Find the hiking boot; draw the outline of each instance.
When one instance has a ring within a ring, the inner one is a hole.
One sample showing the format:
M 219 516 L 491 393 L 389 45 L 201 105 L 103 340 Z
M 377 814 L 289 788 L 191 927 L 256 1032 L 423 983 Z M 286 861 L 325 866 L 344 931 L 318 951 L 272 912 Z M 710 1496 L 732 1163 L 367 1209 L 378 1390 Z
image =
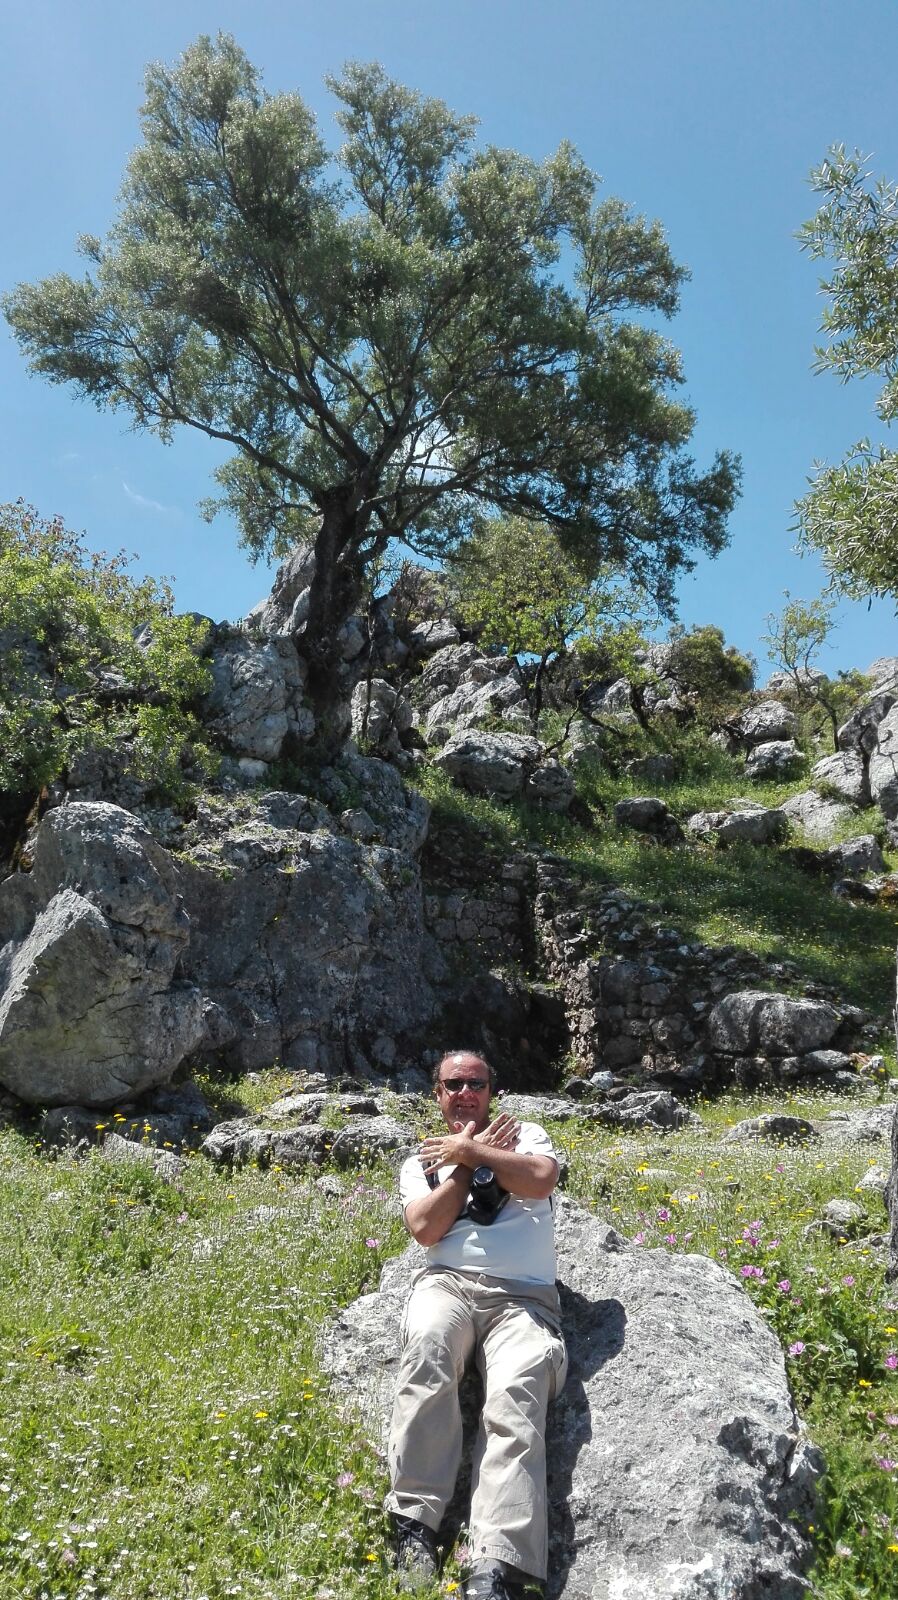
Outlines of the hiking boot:
M 525 1578 L 511 1578 L 499 1565 L 494 1565 L 489 1568 L 476 1571 L 469 1578 L 465 1586 L 465 1600 L 527 1600 L 528 1596 L 535 1596 L 541 1593 L 541 1589 Z
M 438 1555 L 435 1532 L 415 1518 L 398 1515 L 392 1517 L 396 1533 L 396 1563 L 402 1587 L 410 1591 L 424 1587 L 436 1578 L 438 1571 Z

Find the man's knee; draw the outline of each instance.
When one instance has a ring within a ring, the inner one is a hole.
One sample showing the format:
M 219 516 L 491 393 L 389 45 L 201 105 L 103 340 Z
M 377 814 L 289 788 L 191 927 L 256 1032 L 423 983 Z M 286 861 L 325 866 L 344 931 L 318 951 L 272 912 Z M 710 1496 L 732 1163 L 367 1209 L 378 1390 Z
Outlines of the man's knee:
M 462 1375 L 464 1364 L 442 1332 L 434 1329 L 409 1330 L 403 1349 L 400 1364 L 400 1381 L 410 1382 L 419 1379 L 431 1379 L 442 1382 L 458 1382 Z

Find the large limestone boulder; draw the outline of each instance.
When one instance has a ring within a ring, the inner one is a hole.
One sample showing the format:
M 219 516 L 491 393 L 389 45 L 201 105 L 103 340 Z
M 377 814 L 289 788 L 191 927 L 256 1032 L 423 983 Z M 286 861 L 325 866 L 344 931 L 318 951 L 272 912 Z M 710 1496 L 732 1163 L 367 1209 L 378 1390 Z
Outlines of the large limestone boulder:
M 539 765 L 544 755 L 544 745 L 533 737 L 512 733 L 493 734 L 475 731 L 454 734 L 434 759 L 434 764 L 448 772 L 459 785 L 473 793 L 493 795 L 503 798 L 518 798 L 522 796 L 529 778 Z
M 270 594 L 253 609 L 246 620 L 248 625 L 266 635 L 292 637 L 302 632 L 308 617 L 309 602 L 308 596 L 316 565 L 314 550 L 311 545 L 297 545 L 277 571 Z
M 776 779 L 789 776 L 800 765 L 802 757 L 795 740 L 791 739 L 761 741 L 753 746 L 747 758 L 745 770 L 746 776 L 756 780 L 765 779 Z
M 757 806 L 746 807 L 733 811 L 710 811 L 695 813 L 687 820 L 686 828 L 689 835 L 714 839 L 723 846 L 735 843 L 746 843 L 754 845 L 765 845 L 782 841 L 788 830 L 787 817 L 782 809 Z
M 839 801 L 824 798 L 813 788 L 792 796 L 783 803 L 782 810 L 789 819 L 804 831 L 807 837 L 816 842 L 826 842 L 839 825 L 849 820 L 854 814 L 852 807 Z
M 898 695 L 889 688 L 878 691 L 868 700 L 858 707 L 838 730 L 837 741 L 840 750 L 855 750 L 868 755 L 876 745 L 878 727 L 898 700 Z
M 777 699 L 767 699 L 745 709 L 738 718 L 738 738 L 742 744 L 751 748 L 766 742 L 793 739 L 798 725 L 795 713 Z
M 400 748 L 400 735 L 412 728 L 412 707 L 399 691 L 384 679 L 374 678 L 370 682 L 363 680 L 356 685 L 351 698 L 351 725 L 353 738 L 378 747 L 385 752 L 395 754 Z
M 812 776 L 817 784 L 825 784 L 836 793 L 838 797 L 850 804 L 863 807 L 869 803 L 870 794 L 865 762 L 857 749 L 836 752 L 816 762 L 812 769 Z
M 798 1056 L 829 1046 L 843 1019 L 836 1008 L 824 1001 L 794 998 L 776 993 L 748 990 L 728 994 L 714 1006 L 708 1017 L 707 1031 L 710 1047 L 721 1054 L 748 1055 Z
M 203 717 L 214 733 L 237 756 L 268 762 L 278 759 L 288 733 L 305 740 L 314 732 L 314 714 L 302 703 L 307 670 L 290 639 L 275 638 L 261 640 L 242 634 L 216 647 L 210 659 L 212 686 L 202 705 Z
M 879 805 L 885 817 L 890 820 L 898 818 L 898 704 L 894 704 L 878 724 L 876 744 L 871 753 L 869 763 L 869 779 L 871 795 L 874 803 Z
M 571 1367 L 564 1391 L 550 1411 L 548 1429 L 550 1548 L 547 1600 L 765 1600 L 797 1600 L 807 1592 L 801 1575 L 809 1560 L 808 1524 L 815 1522 L 815 1485 L 823 1464 L 795 1413 L 777 1340 L 735 1279 L 707 1258 L 630 1248 L 599 1219 L 561 1199 L 558 1206 L 559 1283 Z M 364 1296 L 339 1314 L 326 1338 L 322 1357 L 338 1391 L 377 1445 L 385 1441 L 399 1352 L 402 1307 L 423 1253 L 414 1245 L 382 1271 L 379 1292 Z
M 436 701 L 427 711 L 424 722 L 424 731 L 429 742 L 440 743 L 448 737 L 452 729 L 461 730 L 481 727 L 485 723 L 499 718 L 516 722 L 524 729 L 531 725 L 523 688 L 516 674 L 508 672 L 481 683 L 465 678 L 454 691 Z
M 182 908 L 180 877 L 170 857 L 136 818 L 115 806 L 98 802 L 77 802 L 49 811 L 38 831 L 31 872 L 11 875 L 0 887 L 0 1083 L 32 1104 L 103 1107 L 167 1080 L 202 1037 L 202 996 L 196 986 L 173 978 L 188 945 L 189 921 Z
M 380 812 L 371 786 L 361 792 L 382 840 L 387 831 L 403 839 L 403 849 L 384 842 L 364 843 L 321 827 L 310 831 L 257 825 L 235 807 L 202 812 L 184 840 L 192 859 L 181 864 L 184 894 L 193 927 L 187 969 L 207 998 L 214 1025 L 206 1046 L 221 1061 L 240 1070 L 256 1070 L 279 1058 L 289 1070 L 365 1073 L 415 1052 L 436 1005 L 428 973 L 432 947 L 424 928 L 420 871 L 409 847 L 424 840 L 428 810 L 426 802 L 401 807 L 402 781 L 384 762 L 353 759 L 348 775 L 378 770 L 388 804 Z M 390 773 L 400 795 L 391 794 Z

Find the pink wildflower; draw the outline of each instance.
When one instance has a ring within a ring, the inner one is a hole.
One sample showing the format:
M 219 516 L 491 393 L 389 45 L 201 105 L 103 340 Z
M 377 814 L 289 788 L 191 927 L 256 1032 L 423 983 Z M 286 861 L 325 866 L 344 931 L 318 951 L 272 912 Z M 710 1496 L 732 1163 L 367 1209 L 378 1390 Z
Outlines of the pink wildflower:
M 798 1340 L 789 1346 L 788 1353 L 789 1356 L 799 1356 L 803 1354 L 806 1348 L 805 1342 Z

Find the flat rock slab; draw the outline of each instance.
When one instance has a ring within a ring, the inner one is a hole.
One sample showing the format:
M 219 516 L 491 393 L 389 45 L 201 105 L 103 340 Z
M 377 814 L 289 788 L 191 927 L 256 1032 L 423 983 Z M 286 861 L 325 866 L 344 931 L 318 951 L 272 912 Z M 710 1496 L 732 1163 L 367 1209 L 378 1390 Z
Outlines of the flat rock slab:
M 558 1208 L 559 1282 L 571 1363 L 565 1391 L 550 1412 L 548 1432 L 550 1548 L 547 1600 L 785 1600 L 797 1600 L 807 1592 L 801 1574 L 811 1556 L 804 1531 L 814 1520 L 815 1486 L 823 1460 L 806 1438 L 791 1401 L 780 1346 L 734 1278 L 707 1258 L 630 1248 L 598 1218 L 561 1198 Z M 385 1267 L 378 1292 L 361 1298 L 341 1313 L 324 1338 L 323 1364 L 376 1443 L 385 1442 L 398 1359 L 402 1308 L 423 1254 L 414 1244 Z

